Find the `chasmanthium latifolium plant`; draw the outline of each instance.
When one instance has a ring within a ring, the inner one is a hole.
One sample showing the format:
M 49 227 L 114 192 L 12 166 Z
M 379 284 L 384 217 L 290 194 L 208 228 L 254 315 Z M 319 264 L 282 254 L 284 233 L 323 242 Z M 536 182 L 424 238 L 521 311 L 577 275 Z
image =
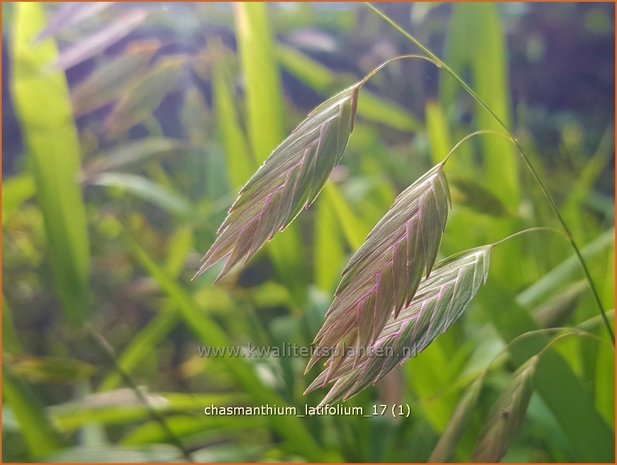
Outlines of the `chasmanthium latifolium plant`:
M 317 349 L 307 366 L 307 371 L 326 355 L 325 368 L 306 391 L 335 383 L 322 403 L 347 399 L 369 385 L 375 383 L 395 367 L 423 350 L 461 315 L 486 279 L 491 245 L 471 250 L 435 264 L 451 203 L 444 167 L 449 155 L 444 161 L 429 170 L 398 196 L 390 209 L 369 234 L 365 242 L 346 265 L 324 323 L 314 340 Z M 364 84 L 391 59 L 360 81 L 321 104 L 280 144 L 240 191 L 195 277 L 199 276 L 221 260 L 227 259 L 218 280 L 236 265 L 247 261 L 278 232 L 284 230 L 304 208 L 308 208 L 317 197 L 335 166 L 339 163 L 353 130 L 359 94 Z M 407 55 L 393 59 L 416 58 L 433 61 L 428 57 Z M 386 356 L 373 356 L 380 348 Z

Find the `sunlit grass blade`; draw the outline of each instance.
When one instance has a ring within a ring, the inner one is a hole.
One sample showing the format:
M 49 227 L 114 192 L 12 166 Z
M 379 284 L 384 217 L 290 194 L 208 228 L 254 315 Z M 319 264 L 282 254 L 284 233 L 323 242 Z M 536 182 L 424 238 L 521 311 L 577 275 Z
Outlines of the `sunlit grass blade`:
M 491 408 L 482 433 L 475 450 L 473 460 L 480 462 L 499 462 L 503 457 L 512 441 L 522 425 L 533 389 L 533 381 L 536 368 L 539 359 L 536 355 L 519 368 L 508 385 Z
M 6 224 L 13 213 L 19 210 L 25 202 L 31 199 L 35 196 L 36 190 L 34 179 L 29 173 L 27 173 L 4 179 L 2 185 L 2 223 Z
M 49 69 L 57 57 L 56 46 L 51 39 L 35 46 L 34 40 L 46 24 L 42 5 L 37 3 L 15 4 L 12 52 L 14 67 L 12 79 L 12 92 L 17 114 L 22 124 L 23 135 L 36 187 L 36 197 L 43 215 L 50 259 L 55 280 L 55 287 L 68 317 L 75 322 L 82 321 L 89 309 L 89 245 L 84 204 L 78 180 L 80 166 L 80 149 L 65 76 L 60 72 Z
M 231 75 L 228 71 L 225 60 L 212 69 L 212 87 L 215 113 L 217 117 L 218 129 L 224 144 L 229 183 L 235 189 L 241 188 L 249 179 L 257 166 L 255 160 L 251 155 L 244 131 L 241 126 L 234 103 L 234 98 Z M 210 47 L 216 55 L 225 58 L 223 45 L 217 40 Z
M 510 103 L 507 60 L 507 47 L 497 5 L 487 4 L 465 4 L 453 5 L 450 33 L 448 37 L 446 61 L 459 73 L 470 70 L 471 80 L 478 93 L 508 127 L 510 119 Z M 481 143 L 483 148 L 483 167 L 491 192 L 496 195 L 511 209 L 517 209 L 519 200 L 518 159 L 511 143 L 505 140 L 482 139 Z M 449 76 L 443 75 L 441 81 L 442 101 L 447 112 L 459 90 L 458 86 Z M 491 129 L 499 127 L 492 117 L 478 105 L 476 111 L 477 129 Z M 474 34 L 468 33 L 475 30 Z
M 203 264 L 195 276 L 200 275 L 223 258 L 228 257 L 220 276 L 225 275 L 236 263 L 245 262 L 259 250 L 261 246 L 289 224 L 303 208 L 308 207 L 320 192 L 332 170 L 339 162 L 353 128 L 357 91 L 357 87 L 353 86 L 336 95 L 315 109 L 278 147 L 241 190 L 225 221 L 219 230 L 217 239 L 203 259 Z
M 314 341 L 320 347 L 334 347 L 344 339 L 358 347 L 367 347 L 375 341 L 391 314 L 396 318 L 400 310 L 412 301 L 423 275 L 428 276 L 436 258 L 440 242 L 446 223 L 450 200 L 446 178 L 441 163 L 424 175 L 398 196 L 392 207 L 370 233 L 365 243 L 352 257 L 342 273 L 342 279 L 336 291 L 334 300 L 327 314 L 327 319 Z M 312 366 L 320 359 L 319 354 L 315 353 L 307 368 Z
M 322 405 L 349 398 L 370 384 L 374 384 L 395 367 L 403 363 L 423 350 L 437 337 L 448 329 L 463 313 L 486 280 L 489 264 L 491 246 L 484 246 L 446 259 L 438 263 L 430 276 L 422 281 L 413 300 L 396 318 L 392 315 L 372 345 L 346 357 L 343 361 L 333 356 L 326 362 L 328 366 L 315 380 L 306 391 L 310 391 L 334 381 L 334 385 L 323 400 Z

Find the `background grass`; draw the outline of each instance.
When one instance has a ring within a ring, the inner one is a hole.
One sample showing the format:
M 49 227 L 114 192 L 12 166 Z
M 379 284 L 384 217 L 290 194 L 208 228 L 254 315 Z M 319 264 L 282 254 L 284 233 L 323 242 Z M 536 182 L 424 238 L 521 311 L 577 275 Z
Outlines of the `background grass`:
M 181 460 L 178 449 L 84 329 L 84 324 L 107 340 L 125 371 L 197 461 L 427 461 L 442 435 L 453 460 L 470 460 L 493 403 L 514 382 L 513 373 L 555 337 L 556 331 L 521 335 L 546 327 L 581 327 L 599 338 L 572 336 L 550 344 L 536 368 L 530 403 L 521 428 L 506 453 L 504 461 L 614 461 L 614 352 L 568 243 L 556 235 L 530 234 L 499 246 L 494 252 L 489 280 L 463 318 L 402 369 L 346 403 L 371 412 L 374 404 L 410 404 L 410 417 L 204 417 L 205 405 L 316 405 L 325 393 L 301 394 L 316 373 L 302 374 L 306 360 L 299 358 L 200 358 L 197 346 L 308 346 L 321 324 L 343 265 L 400 192 L 443 156 L 463 136 L 476 129 L 494 129 L 494 123 L 448 76 L 417 60 L 389 65 L 361 93 L 355 129 L 341 166 L 337 168 L 318 200 L 244 268 L 214 287 L 215 269 L 193 282 L 189 281 L 239 188 L 272 150 L 312 108 L 396 54 L 417 53 L 412 44 L 360 4 L 179 4 L 87 6 L 62 18 L 57 5 L 13 4 L 3 6 L 3 440 L 3 460 L 122 461 Z M 612 322 L 614 317 L 614 57 L 613 4 L 581 4 L 381 4 L 384 10 L 450 64 L 514 131 L 546 181 L 587 260 Z M 556 220 L 511 146 L 498 137 L 484 136 L 464 145 L 447 166 L 454 202 L 440 256 L 497 240 L 526 226 L 556 226 Z M 453 413 L 470 403 L 469 388 L 475 403 L 459 425 Z M 45 27 L 51 39 L 34 40 Z M 479 389 L 476 382 L 490 364 Z

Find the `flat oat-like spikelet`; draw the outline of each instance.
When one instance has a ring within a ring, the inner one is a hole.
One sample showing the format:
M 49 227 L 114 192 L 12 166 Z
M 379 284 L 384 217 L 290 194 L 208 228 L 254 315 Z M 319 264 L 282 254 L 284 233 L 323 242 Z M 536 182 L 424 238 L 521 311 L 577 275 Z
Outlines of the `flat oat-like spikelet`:
M 474 453 L 473 460 L 479 462 L 500 462 L 512 441 L 522 425 L 533 390 L 533 381 L 537 365 L 540 357 L 536 355 L 531 358 L 516 371 L 509 385 L 500 395 L 491 408 L 486 422 Z
M 483 246 L 446 259 L 438 263 L 430 276 L 422 281 L 415 296 L 410 304 L 402 310 L 397 318 L 392 314 L 373 344 L 365 351 L 360 351 L 343 359 L 332 357 L 326 362 L 327 366 L 308 388 L 306 392 L 325 386 L 331 382 L 335 382 L 321 404 L 347 399 L 369 385 L 377 382 L 396 366 L 403 363 L 423 350 L 438 336 L 444 332 L 459 318 L 486 280 L 488 272 L 491 246 Z
M 220 260 L 227 257 L 227 261 L 218 278 L 223 276 L 235 265 L 248 260 L 269 240 L 278 232 L 283 230 L 303 208 L 307 208 L 316 198 L 333 169 L 339 162 L 352 132 L 356 109 L 359 83 L 330 98 L 319 106 L 281 143 L 241 190 L 226 219 L 219 229 L 217 239 L 203 258 L 203 263 L 193 279 L 202 274 Z
M 436 258 L 446 223 L 450 204 L 449 188 L 441 163 L 425 174 L 399 195 L 391 208 L 370 233 L 365 243 L 352 257 L 342 273 L 342 279 L 336 291 L 334 300 L 326 315 L 326 320 L 314 341 L 320 348 L 336 347 L 342 340 L 361 348 L 368 347 L 373 343 L 391 316 L 396 319 L 401 309 L 411 302 L 423 276 L 428 276 Z M 307 366 L 308 371 L 322 356 L 317 350 Z

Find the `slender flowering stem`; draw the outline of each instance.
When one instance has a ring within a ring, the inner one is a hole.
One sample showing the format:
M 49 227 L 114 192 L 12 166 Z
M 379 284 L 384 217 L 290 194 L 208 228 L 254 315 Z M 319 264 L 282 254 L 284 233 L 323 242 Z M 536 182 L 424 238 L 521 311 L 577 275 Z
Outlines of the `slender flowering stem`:
M 562 231 L 554 228 L 546 227 L 531 227 L 514 233 L 492 244 L 491 246 L 494 247 L 504 242 L 519 236 L 530 232 L 541 231 L 550 232 L 558 234 L 567 238 L 566 234 Z
M 397 23 L 373 5 L 368 2 L 364 4 L 373 11 L 409 40 L 431 58 L 438 67 L 443 69 L 456 80 L 471 97 L 489 113 L 504 131 L 514 142 L 525 165 L 535 180 L 557 218 L 565 234 L 579 261 L 603 321 L 612 341 L 613 345 L 615 344 L 615 336 L 596 287 L 586 263 L 575 240 L 569 227 L 562 216 L 553 198 L 519 142 L 505 124 L 474 90 L 451 68 L 429 49 L 414 37 L 406 31 Z
M 497 135 L 505 137 L 509 140 L 512 140 L 509 136 L 500 132 L 495 131 L 491 130 L 478 130 L 467 135 L 457 142 L 448 153 L 444 159 L 441 163 L 445 165 L 445 164 L 457 149 L 466 141 L 476 136 L 483 135 Z
M 361 80 L 358 84 L 358 90 L 363 86 L 386 66 L 391 63 L 394 62 L 407 59 L 419 59 L 427 61 L 433 64 L 437 67 L 440 66 L 438 62 L 432 58 L 424 55 L 410 54 L 404 55 L 397 56 L 386 61 L 373 70 Z

